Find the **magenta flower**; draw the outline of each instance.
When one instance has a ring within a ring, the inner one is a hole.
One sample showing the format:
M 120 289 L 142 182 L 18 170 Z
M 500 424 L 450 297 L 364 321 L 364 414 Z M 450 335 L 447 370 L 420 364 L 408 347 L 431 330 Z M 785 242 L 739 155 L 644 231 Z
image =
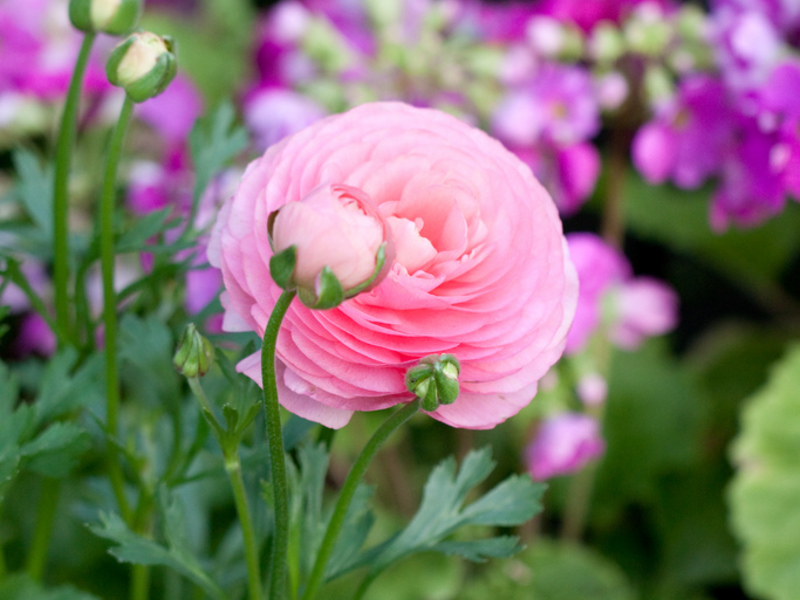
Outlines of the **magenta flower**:
M 141 103 L 136 105 L 136 114 L 138 118 L 152 127 L 166 143 L 173 147 L 185 144 L 189 134 L 196 120 L 203 112 L 203 101 L 199 91 L 189 79 L 179 73 L 161 94 Z
M 534 396 L 538 381 L 561 355 L 577 297 L 577 279 L 567 254 L 556 207 L 528 169 L 496 141 L 448 114 L 398 103 L 372 103 L 326 118 L 275 145 L 249 166 L 236 193 L 224 206 L 216 222 L 208 252 L 210 263 L 221 268 L 226 289 L 222 296 L 226 330 L 249 330 L 261 335 L 281 289 L 270 278 L 269 261 L 272 254 L 267 233 L 267 218 L 275 209 L 297 203 L 320 185 L 342 184 L 364 191 L 389 225 L 396 255 L 383 282 L 330 310 L 313 311 L 296 302 L 289 306 L 277 344 L 279 401 L 290 411 L 334 428 L 345 425 L 354 411 L 381 409 L 411 400 L 404 381 L 406 371 L 430 354 L 452 353 L 461 364 L 459 399 L 432 412 L 431 416 L 456 427 L 489 428 L 518 412 Z M 240 370 L 260 383 L 260 352 L 239 363 Z
M 654 119 L 641 128 L 634 139 L 632 151 L 634 164 L 649 183 L 658 184 L 670 179 L 681 188 L 694 188 L 699 186 L 709 177 L 717 173 L 723 162 L 728 147 L 732 141 L 731 112 L 724 87 L 718 80 L 704 75 L 689 76 L 681 82 L 676 97 L 661 109 Z
M 605 450 L 605 443 L 600 433 L 599 422 L 586 414 L 565 412 L 549 417 L 542 422 L 534 438 L 525 451 L 529 471 L 534 480 L 544 480 L 556 476 L 578 472 L 590 462 L 603 454 Z
M 607 21 L 619 23 L 637 6 L 644 4 L 652 4 L 664 9 L 668 8 L 674 5 L 671 0 L 542 0 L 535 5 L 538 13 L 548 15 L 565 23 L 570 23 L 589 33 L 600 21 Z
M 647 337 L 663 334 L 671 330 L 677 323 L 677 296 L 666 284 L 648 277 L 633 278 L 630 265 L 623 254 L 612 248 L 596 235 L 587 233 L 574 233 L 567 236 L 570 254 L 578 272 L 580 291 L 574 323 L 568 335 L 566 351 L 571 354 L 581 351 L 601 326 L 607 327 L 607 334 L 613 343 L 624 349 L 634 349 Z

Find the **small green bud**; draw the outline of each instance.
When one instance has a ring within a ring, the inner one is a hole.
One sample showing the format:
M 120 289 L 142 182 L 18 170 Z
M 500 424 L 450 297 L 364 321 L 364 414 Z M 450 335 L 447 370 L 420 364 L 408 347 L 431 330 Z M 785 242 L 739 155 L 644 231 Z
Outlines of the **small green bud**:
M 610 23 L 605 22 L 601 22 L 593 29 L 589 43 L 589 51 L 593 59 L 599 63 L 604 64 L 611 64 L 618 60 L 625 53 L 626 47 L 625 42 L 621 33 L 617 27 Z
M 130 31 L 136 26 L 142 11 L 142 0 L 70 0 L 69 7 L 69 17 L 74 27 L 85 32 L 100 32 L 115 35 L 121 35 Z
M 458 378 L 460 371 L 460 366 L 456 356 L 449 354 L 433 355 L 422 358 L 417 365 L 406 371 L 405 382 L 407 389 L 421 399 L 423 409 L 430 412 L 435 410 L 441 405 L 452 404 L 457 399 L 459 392 Z
M 177 63 L 175 58 L 173 40 L 167 36 L 161 37 L 149 32 L 135 32 L 113 50 L 106 65 L 106 73 L 111 84 L 124 89 L 131 100 L 138 103 L 159 95 L 169 84 L 177 73 Z
M 213 363 L 214 355 L 214 348 L 208 340 L 198 332 L 194 324 L 190 323 L 186 327 L 178 344 L 173 360 L 173 364 L 178 372 L 189 378 L 200 377 L 206 374 Z

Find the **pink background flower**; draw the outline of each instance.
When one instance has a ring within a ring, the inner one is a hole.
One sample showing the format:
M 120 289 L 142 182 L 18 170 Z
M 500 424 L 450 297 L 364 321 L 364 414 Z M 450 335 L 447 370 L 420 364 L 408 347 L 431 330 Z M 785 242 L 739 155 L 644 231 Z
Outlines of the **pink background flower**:
M 537 480 L 543 480 L 555 476 L 577 472 L 592 460 L 602 455 L 605 450 L 605 443 L 601 436 L 599 424 L 596 419 L 584 414 L 566 412 L 549 417 L 541 425 L 534 439 L 527 449 L 526 454 L 529 469 L 533 478 Z
M 288 410 L 331 427 L 343 427 L 355 410 L 377 410 L 412 400 L 404 385 L 404 372 L 429 353 L 453 353 L 461 363 L 459 400 L 430 414 L 437 419 L 457 427 L 488 428 L 517 413 L 536 394 L 537 382 L 562 353 L 577 299 L 577 278 L 571 264 L 555 206 L 524 164 L 490 136 L 444 113 L 397 103 L 373 103 L 327 118 L 277 144 L 249 166 L 238 189 L 219 214 L 209 248 L 209 261 L 222 269 L 226 290 L 222 297 L 226 329 L 263 331 L 274 303 L 281 291 L 269 276 L 268 214 L 288 202 L 296 202 L 319 185 L 339 183 L 359 188 L 372 198 L 393 233 L 396 257 L 383 283 L 329 311 L 312 311 L 295 302 L 290 307 L 277 342 L 279 399 Z M 260 353 L 241 361 L 239 369 L 260 383 Z

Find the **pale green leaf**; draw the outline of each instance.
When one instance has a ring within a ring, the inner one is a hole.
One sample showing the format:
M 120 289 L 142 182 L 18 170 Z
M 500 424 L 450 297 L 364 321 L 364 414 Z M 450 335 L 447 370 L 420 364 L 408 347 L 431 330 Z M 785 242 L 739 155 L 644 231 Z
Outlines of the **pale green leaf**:
M 61 586 L 50 588 L 45 588 L 30 579 L 25 575 L 12 575 L 0 583 L 0 597 L 4 600 L 97 600 L 96 596 L 78 590 L 70 586 Z
M 795 346 L 775 368 L 766 385 L 749 400 L 742 419 L 742 429 L 732 448 L 733 459 L 738 468 L 729 491 L 733 527 L 744 548 L 742 564 L 746 586 L 755 594 L 769 600 L 795 600 L 800 586 L 800 418 L 800 346 Z

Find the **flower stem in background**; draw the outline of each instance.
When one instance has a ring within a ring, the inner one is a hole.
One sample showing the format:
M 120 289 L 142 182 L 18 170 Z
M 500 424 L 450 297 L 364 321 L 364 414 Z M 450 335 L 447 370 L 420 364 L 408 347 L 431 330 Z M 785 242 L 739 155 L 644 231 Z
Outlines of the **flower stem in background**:
M 275 353 L 277 338 L 282 320 L 296 294 L 295 290 L 283 291 L 272 311 L 264 333 L 261 358 L 263 397 L 266 420 L 266 431 L 268 440 L 271 464 L 271 486 L 273 491 L 275 523 L 271 560 L 269 600 L 282 600 L 285 596 L 285 583 L 287 571 L 287 556 L 289 532 L 289 513 L 285 458 L 275 371 Z
M 114 286 L 114 217 L 116 178 L 118 166 L 125 134 L 134 105 L 133 101 L 126 95 L 117 124 L 114 130 L 107 156 L 107 160 L 100 204 L 100 249 L 103 295 L 103 314 L 106 368 L 107 420 L 107 433 L 110 439 L 116 438 L 118 428 L 119 384 L 116 351 L 117 325 L 117 301 Z M 109 475 L 117 502 L 124 520 L 129 523 L 131 518 L 130 509 L 124 493 L 124 484 L 122 470 L 118 460 L 116 446 L 110 442 L 107 455 Z
M 241 462 L 237 447 L 227 445 L 220 440 L 224 456 L 225 469 L 232 487 L 236 509 L 242 530 L 248 574 L 249 600 L 261 600 L 261 578 L 259 562 L 259 551 L 242 474 Z M 187 381 L 193 393 L 203 407 L 209 414 L 213 415 L 212 407 L 201 385 L 198 376 L 187 377 Z
M 78 103 L 83 79 L 92 45 L 96 36 L 93 32 L 84 35 L 70 84 L 62 116 L 58 138 L 54 179 L 53 218 L 54 230 L 54 278 L 57 332 L 66 332 L 69 337 L 72 333 L 70 324 L 68 283 L 69 275 L 68 181 L 72 151 L 76 134 L 76 123 Z M 59 345 L 63 345 L 64 341 L 59 334 Z
M 51 534 L 57 511 L 60 492 L 60 480 L 48 477 L 43 477 L 42 486 L 34 535 L 28 558 L 27 568 L 29 576 L 35 581 L 41 581 L 44 570 Z
M 312 600 L 322 583 L 327 565 L 343 525 L 351 501 L 372 459 L 380 447 L 392 433 L 410 418 L 420 410 L 421 400 L 417 398 L 393 413 L 372 436 L 351 468 L 343 486 L 314 564 L 313 570 L 303 595 L 303 600 Z M 361 585 L 366 589 L 367 583 Z
M 230 481 L 234 496 L 235 504 L 242 530 L 244 540 L 246 560 L 248 572 L 248 584 L 250 600 L 261 600 L 261 580 L 258 547 L 255 536 L 252 519 L 247 500 L 247 496 L 242 474 L 241 462 L 237 450 L 230 453 L 226 452 L 225 461 L 225 469 Z

